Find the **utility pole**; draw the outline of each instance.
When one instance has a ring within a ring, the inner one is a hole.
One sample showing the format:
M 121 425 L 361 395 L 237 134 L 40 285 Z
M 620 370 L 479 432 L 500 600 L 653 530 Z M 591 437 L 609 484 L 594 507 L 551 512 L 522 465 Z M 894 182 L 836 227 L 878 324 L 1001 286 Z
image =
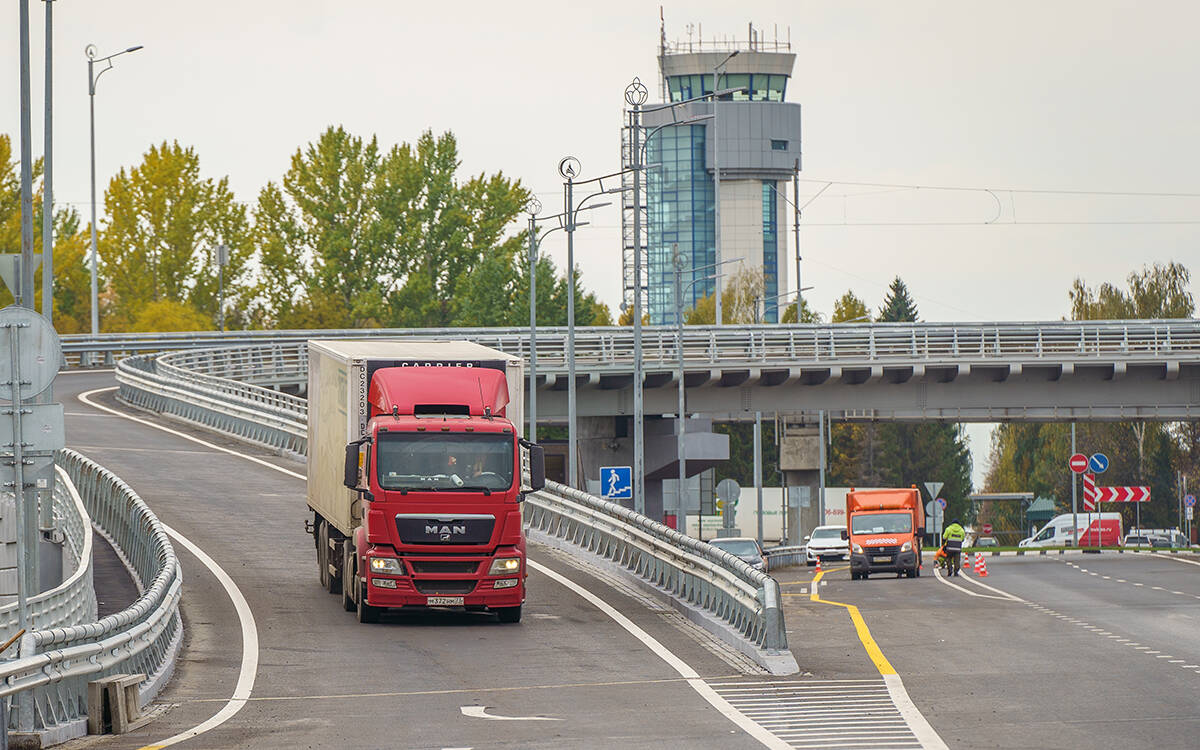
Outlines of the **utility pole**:
M 802 322 L 801 318 L 803 307 L 801 276 L 800 231 L 799 225 L 801 214 L 799 200 L 799 157 L 795 161 L 793 181 L 793 202 L 794 214 L 793 223 L 795 248 L 797 309 L 797 323 Z
M 44 151 L 43 196 L 42 305 L 42 315 L 52 323 L 53 319 L 53 226 L 54 219 L 52 181 L 53 95 L 52 52 L 53 46 L 52 23 L 52 5 L 54 0 L 45 0 L 45 56 Z
M 26 307 L 33 307 L 33 279 L 32 171 L 30 79 L 29 0 L 19 0 L 20 111 L 20 158 L 21 252 L 18 287 L 16 294 L 17 304 Z

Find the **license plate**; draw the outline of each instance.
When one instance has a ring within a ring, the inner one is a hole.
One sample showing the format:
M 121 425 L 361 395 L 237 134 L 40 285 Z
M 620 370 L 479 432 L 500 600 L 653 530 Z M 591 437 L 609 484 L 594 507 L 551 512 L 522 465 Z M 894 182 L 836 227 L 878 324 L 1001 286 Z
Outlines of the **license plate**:
M 876 563 L 888 563 L 892 562 L 893 557 L 889 556 L 880 556 L 872 558 L 872 561 Z
M 464 605 L 464 597 L 460 596 L 431 596 L 427 598 L 427 606 L 460 606 Z

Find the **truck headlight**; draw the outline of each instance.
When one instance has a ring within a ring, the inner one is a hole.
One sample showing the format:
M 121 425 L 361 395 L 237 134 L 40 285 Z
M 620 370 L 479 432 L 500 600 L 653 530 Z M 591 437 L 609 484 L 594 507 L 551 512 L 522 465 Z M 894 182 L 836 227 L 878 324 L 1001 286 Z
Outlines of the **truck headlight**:
M 372 557 L 368 559 L 371 572 L 375 574 L 394 575 L 405 575 L 405 569 L 403 563 L 397 558 Z
M 498 558 L 492 561 L 488 574 L 490 576 L 498 576 L 515 573 L 519 572 L 521 565 L 521 558 Z
M 858 544 L 856 543 L 851 545 L 852 552 L 856 554 L 863 554 L 863 548 Z
M 908 552 L 912 550 L 912 545 L 911 541 L 908 541 L 903 544 L 901 548 L 901 552 Z

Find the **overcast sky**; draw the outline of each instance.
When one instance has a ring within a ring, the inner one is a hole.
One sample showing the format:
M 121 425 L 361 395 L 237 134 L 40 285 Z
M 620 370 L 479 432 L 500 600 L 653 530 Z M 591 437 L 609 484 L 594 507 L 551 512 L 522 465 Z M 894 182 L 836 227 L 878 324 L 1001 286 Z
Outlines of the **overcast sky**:
M 926 321 L 1058 319 L 1067 313 L 1071 280 L 1118 281 L 1143 264 L 1176 260 L 1200 274 L 1200 99 L 1198 95 L 1200 4 L 1183 0 L 781 2 L 689 2 L 664 3 L 668 39 L 687 39 L 689 23 L 712 36 L 744 38 L 750 21 L 769 38 L 790 36 L 797 59 L 787 98 L 804 106 L 802 203 L 832 182 L 805 210 L 801 225 L 804 282 L 814 308 L 828 315 L 835 299 L 849 289 L 877 308 L 893 276 L 906 280 Z M 424 129 L 455 131 L 466 174 L 501 171 L 532 188 L 549 208 L 562 204 L 556 164 L 566 154 L 581 159 L 585 178 L 617 170 L 623 87 L 638 75 L 657 97 L 658 4 L 647 2 L 425 2 L 280 0 L 180 2 L 157 0 L 58 0 L 55 9 L 55 193 L 88 215 L 88 123 L 85 46 L 94 42 L 102 55 L 141 43 L 146 49 L 121 57 L 99 83 L 96 101 L 99 190 L 118 169 L 136 164 L 150 144 L 170 139 L 198 149 L 206 176 L 228 176 L 238 198 L 251 204 L 266 181 L 281 177 L 293 152 L 333 123 L 388 144 L 414 140 Z M 620 301 L 619 217 L 615 209 L 600 209 L 577 235 L 576 252 L 585 283 L 615 310 Z M 0 45 L 0 132 L 19 133 L 17 2 L 9 0 Z M 35 153 L 42 153 L 44 5 L 32 2 L 32 29 Z M 545 243 L 562 268 L 563 242 Z

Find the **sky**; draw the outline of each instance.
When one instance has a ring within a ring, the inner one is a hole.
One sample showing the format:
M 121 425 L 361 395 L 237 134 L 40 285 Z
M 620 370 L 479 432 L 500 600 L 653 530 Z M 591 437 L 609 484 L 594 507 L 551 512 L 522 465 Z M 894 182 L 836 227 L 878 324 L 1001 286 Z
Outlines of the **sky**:
M 789 39 L 797 56 L 787 100 L 803 105 L 801 257 L 806 299 L 825 316 L 848 289 L 877 309 L 895 275 L 907 282 L 925 321 L 1057 320 L 1068 313 L 1072 280 L 1119 283 L 1146 263 L 1178 261 L 1200 274 L 1200 97 L 1195 96 L 1200 5 L 1186 0 L 1082 0 L 979 2 L 972 0 L 717 2 L 664 2 L 667 39 L 746 38 L 750 22 L 768 39 Z M 155 0 L 60 0 L 54 4 L 54 174 L 56 199 L 88 214 L 88 112 L 85 46 L 93 42 L 102 56 L 140 43 L 145 49 L 121 56 L 99 82 L 96 97 L 98 190 L 119 168 L 134 166 L 152 143 L 175 140 L 198 151 L 205 176 L 227 176 L 238 199 L 251 204 L 267 180 L 280 180 L 293 153 L 334 123 L 387 145 L 414 140 L 426 129 L 456 133 L 464 175 L 502 172 L 529 187 L 549 209 L 561 206 L 560 158 L 577 156 L 585 179 L 618 170 L 623 89 L 637 75 L 658 99 L 659 5 L 647 2 L 440 2 L 269 0 L 186 3 Z M 574 243 L 582 281 L 615 311 L 620 303 L 619 215 L 615 207 L 594 210 Z M 9 0 L 0 38 L 0 133 L 19 134 L 17 2 Z M 34 153 L 42 154 L 44 4 L 30 2 Z M 979 484 L 986 452 L 987 427 L 969 427 Z M 562 269 L 566 251 L 560 232 L 542 246 Z

